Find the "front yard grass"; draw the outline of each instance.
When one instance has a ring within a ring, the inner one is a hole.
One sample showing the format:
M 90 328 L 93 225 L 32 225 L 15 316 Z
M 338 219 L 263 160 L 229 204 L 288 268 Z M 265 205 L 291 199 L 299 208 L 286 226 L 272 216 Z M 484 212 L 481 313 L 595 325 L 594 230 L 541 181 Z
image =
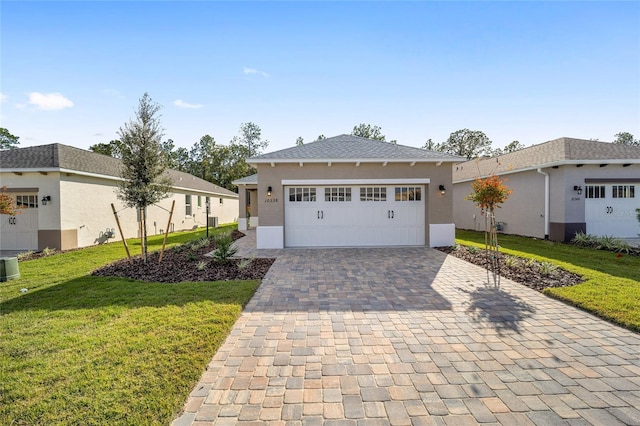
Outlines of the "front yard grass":
M 552 263 L 584 277 L 586 282 L 570 287 L 546 288 L 544 293 L 591 312 L 596 315 L 635 331 L 640 331 L 640 257 L 623 255 L 619 258 L 617 253 L 578 247 L 571 245 L 536 239 L 500 234 L 498 240 L 501 252 L 512 255 Z M 484 248 L 484 233 L 465 230 L 456 230 L 456 243 Z
M 93 277 L 89 275 L 92 270 L 125 256 L 121 243 L 113 243 L 19 263 L 22 278 L 0 284 L 0 424 L 22 425 L 45 424 L 77 424 L 90 425 L 113 424 L 169 424 L 182 407 L 187 396 L 258 286 L 259 281 L 206 282 L 170 284 L 150 283 L 117 278 Z M 173 245 L 204 236 L 204 230 L 172 234 L 169 243 Z M 162 237 L 150 237 L 150 248 L 160 249 Z M 24 294 L 20 292 L 21 287 L 29 290 Z

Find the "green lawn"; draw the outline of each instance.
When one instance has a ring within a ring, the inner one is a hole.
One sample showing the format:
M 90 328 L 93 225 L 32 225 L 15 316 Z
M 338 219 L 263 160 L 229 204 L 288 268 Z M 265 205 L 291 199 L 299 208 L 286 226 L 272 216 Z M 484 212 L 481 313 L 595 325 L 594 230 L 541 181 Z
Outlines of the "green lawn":
M 0 424 L 86 424 L 168 424 L 180 410 L 187 396 L 258 286 L 258 281 L 214 282 L 169 284 L 139 282 L 125 279 L 92 277 L 88 275 L 93 269 L 125 256 L 122 243 L 113 243 L 20 263 L 21 279 L 0 283 Z M 204 236 L 204 229 L 191 232 L 171 234 L 168 244 L 173 245 Z M 160 249 L 163 237 L 151 237 L 149 249 Z M 140 253 L 139 240 L 130 242 L 135 252 Z M 21 293 L 20 288 L 28 288 L 28 293 Z
M 547 289 L 545 293 L 635 331 L 640 331 L 640 257 L 625 255 L 619 258 L 616 253 L 585 248 L 548 241 L 500 234 L 498 238 L 501 251 L 507 254 L 554 263 L 569 271 L 582 275 L 587 280 L 577 286 Z M 458 244 L 484 247 L 484 233 L 464 230 L 456 230 L 456 240 Z

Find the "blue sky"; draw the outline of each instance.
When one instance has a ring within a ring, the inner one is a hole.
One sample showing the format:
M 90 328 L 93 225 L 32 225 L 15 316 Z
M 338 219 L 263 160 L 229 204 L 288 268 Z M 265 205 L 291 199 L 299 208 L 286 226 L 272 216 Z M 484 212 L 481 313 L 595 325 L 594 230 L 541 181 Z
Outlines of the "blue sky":
M 330 136 L 350 132 L 356 123 L 379 125 L 387 138 L 409 146 L 422 146 L 428 138 L 441 143 L 451 132 L 464 128 L 484 131 L 498 148 L 516 139 L 528 146 L 563 136 L 610 141 L 615 133 L 627 131 L 640 138 L 640 2 L 108 2 L 1 2 L 1 126 L 20 137 L 21 147 L 58 142 L 82 148 L 116 138 L 116 132 L 134 113 L 138 100 L 147 91 L 162 107 L 162 124 L 177 146 L 191 147 L 205 133 L 226 145 L 244 121 L 257 123 L 270 143 L 268 151 L 293 146 L 298 135 L 310 142 L 320 134 Z

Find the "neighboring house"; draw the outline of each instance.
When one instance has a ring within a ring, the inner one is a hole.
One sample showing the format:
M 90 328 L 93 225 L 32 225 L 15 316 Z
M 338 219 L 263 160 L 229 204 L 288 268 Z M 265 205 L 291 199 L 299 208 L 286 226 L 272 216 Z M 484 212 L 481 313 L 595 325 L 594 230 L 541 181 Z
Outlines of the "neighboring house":
M 110 203 L 115 205 L 126 239 L 140 236 L 136 209 L 127 208 L 116 198 L 116 188 L 120 178 L 121 161 L 112 157 L 60 144 L 51 144 L 0 151 L 0 183 L 24 210 L 16 216 L 0 215 L 0 250 L 41 250 L 45 248 L 70 249 L 121 239 Z M 168 169 L 173 185 L 168 198 L 148 208 L 148 235 L 162 234 L 169 223 L 169 212 L 175 199 L 175 206 L 169 230 L 174 231 L 191 229 L 206 225 L 206 200 L 210 200 L 211 210 L 210 217 L 217 217 L 220 224 L 236 221 L 238 216 L 238 194 L 186 173 Z
M 452 155 L 348 135 L 342 135 L 250 158 L 246 161 L 257 169 L 257 175 L 233 182 L 240 187 L 240 209 L 239 228 L 257 226 L 257 248 L 416 245 L 440 246 L 453 244 L 455 232 L 453 221 L 451 185 L 452 181 L 452 163 L 463 160 Z M 250 200 L 251 214 L 247 222 L 246 205 Z
M 514 192 L 495 214 L 499 230 L 504 233 L 550 239 L 556 241 L 568 241 L 579 231 L 595 235 L 606 235 L 626 238 L 637 237 L 640 232 L 640 225 L 636 218 L 635 208 L 640 208 L 640 147 L 571 138 L 561 138 L 493 158 L 468 161 L 454 166 L 453 176 L 454 216 L 456 227 L 464 229 L 484 230 L 485 219 L 471 201 L 463 199 L 471 192 L 471 182 L 476 178 L 495 174 L 507 179 L 506 183 Z

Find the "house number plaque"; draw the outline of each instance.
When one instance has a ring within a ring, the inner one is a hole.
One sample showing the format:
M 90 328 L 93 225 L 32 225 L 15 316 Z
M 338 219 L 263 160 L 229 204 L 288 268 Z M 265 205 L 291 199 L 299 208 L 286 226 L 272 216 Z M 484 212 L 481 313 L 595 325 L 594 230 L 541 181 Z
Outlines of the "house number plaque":
M 276 198 L 267 198 L 263 201 L 266 203 L 277 203 L 278 201 L 278 199 Z

